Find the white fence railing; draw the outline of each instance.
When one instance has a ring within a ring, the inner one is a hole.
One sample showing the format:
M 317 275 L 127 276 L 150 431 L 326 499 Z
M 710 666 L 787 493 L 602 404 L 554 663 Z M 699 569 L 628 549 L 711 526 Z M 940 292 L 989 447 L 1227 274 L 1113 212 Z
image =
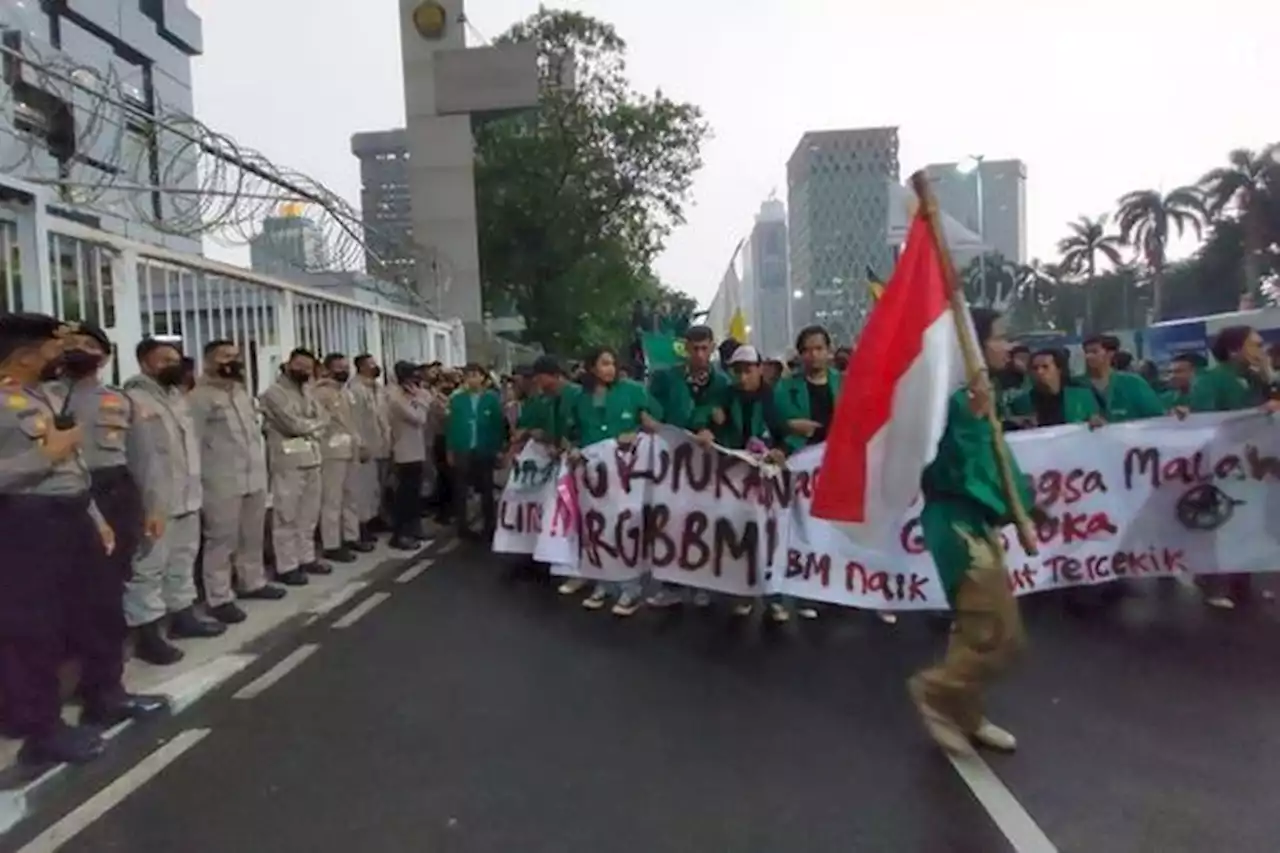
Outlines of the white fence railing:
M 466 359 L 462 324 L 434 320 L 332 294 L 226 264 L 126 239 L 50 213 L 41 191 L 0 174 L 0 262 L 0 311 L 38 311 L 102 326 L 117 347 L 110 378 L 117 382 L 136 372 L 135 345 L 148 335 L 180 337 L 184 352 L 199 363 L 204 346 L 213 340 L 235 340 L 245 355 L 255 393 L 271 378 L 292 349 L 303 346 L 320 355 L 338 351 L 351 357 L 366 352 L 385 365 L 401 360 L 459 365 Z

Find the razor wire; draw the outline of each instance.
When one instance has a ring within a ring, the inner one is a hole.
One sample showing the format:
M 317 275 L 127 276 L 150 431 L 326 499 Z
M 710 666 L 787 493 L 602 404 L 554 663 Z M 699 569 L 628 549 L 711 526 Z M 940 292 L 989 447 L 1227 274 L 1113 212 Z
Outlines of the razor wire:
M 393 262 L 411 258 L 418 274 L 437 295 L 449 286 L 454 268 L 443 253 L 404 234 L 369 226 L 351 204 L 320 182 L 282 165 L 193 117 L 151 97 L 114 70 L 90 67 L 55 49 L 40 50 L 32 43 L 40 38 L 27 20 L 33 0 L 10 0 L 14 4 L 0 12 L 0 33 L 17 30 L 21 41 L 0 43 L 0 59 L 8 85 L 0 84 L 0 170 L 54 187 L 62 204 L 135 221 L 164 234 L 195 239 L 206 237 L 224 246 L 246 245 L 261 232 L 262 223 L 289 205 L 289 215 L 310 220 L 323 248 L 307 259 L 314 267 L 300 272 L 366 272 L 357 286 L 430 312 L 429 300 L 418 291 L 415 273 Z M 36 102 L 69 106 L 75 139 L 62 140 L 75 152 L 69 163 L 50 154 L 51 117 Z

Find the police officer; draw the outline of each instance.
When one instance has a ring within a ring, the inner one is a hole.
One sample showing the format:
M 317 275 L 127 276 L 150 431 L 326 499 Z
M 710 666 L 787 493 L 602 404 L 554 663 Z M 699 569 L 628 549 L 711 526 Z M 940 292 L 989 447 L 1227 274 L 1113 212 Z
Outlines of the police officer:
M 245 364 L 238 347 L 232 340 L 216 339 L 205 345 L 203 371 L 188 399 L 193 423 L 201 442 L 202 510 L 204 545 L 202 569 L 207 608 L 212 616 L 229 625 L 243 621 L 247 615 L 237 604 L 237 600 L 277 600 L 285 596 L 284 588 L 267 583 L 264 558 L 267 476 L 265 453 L 254 400 L 245 386 Z
M 137 630 L 136 653 L 142 660 L 158 665 L 172 664 L 183 657 L 180 651 L 165 640 L 161 629 L 167 619 L 170 638 L 210 638 L 226 632 L 224 624 L 202 618 L 196 611 L 195 563 L 200 544 L 200 513 L 202 500 L 200 444 L 182 387 L 183 375 L 182 356 L 175 344 L 155 339 L 143 339 L 135 349 L 141 373 L 125 382 L 125 388 L 140 406 L 157 414 L 143 423 L 147 439 L 141 444 L 164 494 L 160 505 L 166 517 L 163 534 L 139 551 L 125 595 L 125 613 L 129 626 Z
M 371 354 L 361 354 L 355 360 L 356 375 L 350 386 L 354 402 L 354 412 L 361 440 L 361 449 L 358 459 L 357 486 L 359 498 L 358 511 L 360 526 L 360 541 L 371 547 L 376 543 L 372 524 L 382 516 L 384 491 L 390 476 L 390 425 L 387 418 L 385 389 L 380 383 L 381 369 Z
M 337 562 L 348 563 L 356 561 L 355 551 L 368 552 L 373 548 L 361 542 L 357 508 L 359 455 L 362 450 L 359 431 L 354 412 L 354 398 L 348 387 L 350 371 L 346 355 L 332 352 L 324 357 L 320 378 L 314 385 L 314 395 L 327 414 L 327 424 L 321 439 L 321 510 L 319 528 L 325 558 Z
M 90 475 L 80 455 L 87 428 L 74 422 L 55 386 L 41 387 L 40 378 L 62 358 L 69 328 L 51 316 L 31 314 L 0 314 L 0 515 L 0 540 L 5 542 L 6 556 L 0 563 L 0 687 L 5 733 L 24 739 L 19 759 L 26 763 L 87 762 L 101 753 L 105 745 L 98 728 L 162 711 L 167 703 L 160 697 L 129 695 L 122 686 L 124 632 L 118 568 L 107 563 L 116 546 L 115 535 L 92 499 Z M 84 706 L 79 727 L 69 727 L 62 720 L 58 670 L 68 649 L 81 665 L 78 693 Z
M 429 402 L 419 386 L 415 365 L 401 361 L 394 366 L 396 384 L 387 389 L 388 419 L 390 424 L 392 456 L 396 483 L 393 511 L 393 535 L 391 547 L 401 550 L 416 550 L 422 542 L 421 529 L 422 488 L 427 455 L 425 429 L 429 414 Z
M 327 415 L 314 397 L 312 386 L 315 369 L 315 356 L 307 349 L 294 349 L 276 382 L 261 395 L 260 400 L 266 428 L 272 494 L 273 536 L 277 575 L 282 582 L 291 585 L 306 585 L 308 574 L 329 574 L 333 570 L 316 559 L 315 535 L 320 513 L 321 493 L 319 440 L 326 427 Z

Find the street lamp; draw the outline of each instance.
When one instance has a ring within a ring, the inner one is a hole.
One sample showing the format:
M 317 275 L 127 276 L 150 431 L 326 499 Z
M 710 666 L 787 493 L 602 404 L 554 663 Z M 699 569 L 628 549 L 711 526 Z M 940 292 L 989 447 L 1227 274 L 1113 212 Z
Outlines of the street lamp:
M 975 183 L 977 210 L 977 231 L 979 239 L 979 268 L 981 301 L 985 305 L 987 301 L 987 282 L 985 258 L 986 253 L 984 219 L 984 198 L 981 166 L 984 160 L 984 155 L 971 155 L 958 162 L 956 166 L 957 172 L 966 176 L 973 173 Z

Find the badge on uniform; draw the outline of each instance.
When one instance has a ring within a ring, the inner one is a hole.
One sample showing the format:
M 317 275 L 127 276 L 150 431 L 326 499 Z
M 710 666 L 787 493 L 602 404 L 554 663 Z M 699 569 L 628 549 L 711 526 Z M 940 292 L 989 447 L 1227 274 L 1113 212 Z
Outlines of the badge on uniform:
M 29 402 L 25 396 L 20 394 L 13 394 L 7 397 L 8 408 L 15 410 L 20 410 L 28 408 Z
M 120 396 L 115 394 L 107 394 L 102 397 L 101 408 L 107 410 L 124 410 L 124 403 Z

